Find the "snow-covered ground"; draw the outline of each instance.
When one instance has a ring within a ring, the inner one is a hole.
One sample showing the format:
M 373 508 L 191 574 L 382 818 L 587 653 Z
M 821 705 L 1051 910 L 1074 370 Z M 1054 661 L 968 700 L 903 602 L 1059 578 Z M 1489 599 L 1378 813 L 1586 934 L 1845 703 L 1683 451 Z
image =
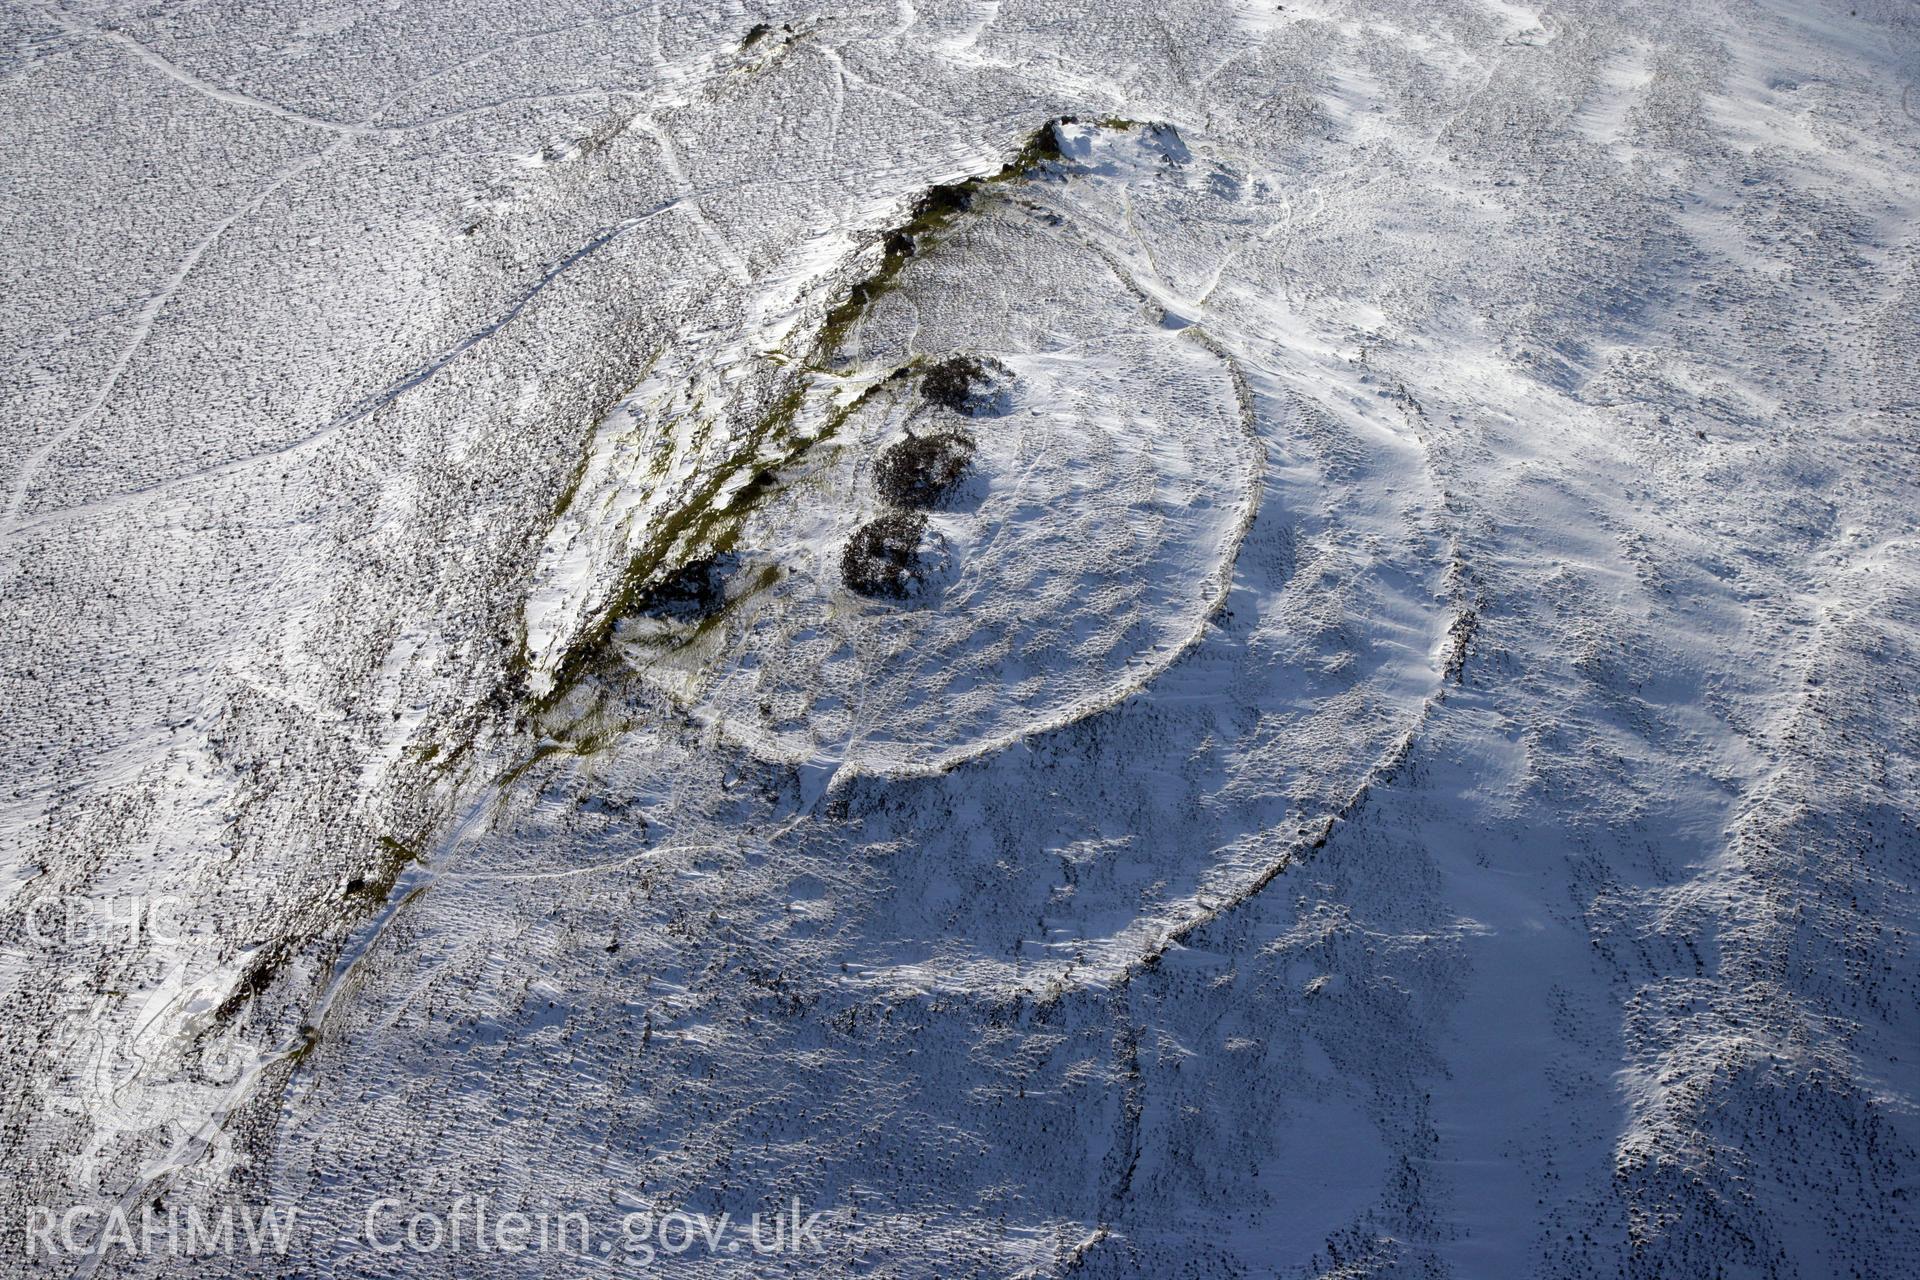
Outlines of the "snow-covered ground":
M 1920 1275 L 1920 903 L 1920 15 L 1907 3 L 1118 0 L 805 5 L 16 3 L 3 12 L 6 424 L 0 441 L 0 1271 L 7 1275 L 576 1275 L 648 1268 L 685 1274 L 1882 1277 Z M 968 438 L 969 472 L 924 518 L 917 589 L 898 600 L 849 588 L 842 549 L 900 505 L 877 477 L 889 448 L 943 432 Z M 634 1253 L 635 1215 L 772 1213 L 820 1214 L 807 1247 L 762 1257 L 738 1237 Z M 139 1238 L 139 1224 L 240 1208 L 296 1215 L 280 1259 Z M 475 1207 L 589 1220 L 592 1238 L 478 1254 Z M 971 413 L 940 404 L 928 374 L 957 355 L 992 373 Z M 412 1214 L 465 1215 L 466 1244 L 388 1250 Z

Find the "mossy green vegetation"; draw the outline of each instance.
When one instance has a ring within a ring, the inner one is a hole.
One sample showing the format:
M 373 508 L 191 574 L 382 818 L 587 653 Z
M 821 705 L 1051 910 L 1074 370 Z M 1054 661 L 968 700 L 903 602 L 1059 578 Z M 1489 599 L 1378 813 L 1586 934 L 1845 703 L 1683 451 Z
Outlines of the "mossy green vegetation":
M 358 898 L 376 903 L 386 901 L 406 866 L 421 859 L 416 848 L 392 837 L 382 835 L 377 842 L 380 859 L 370 874 L 364 877 L 354 877 L 347 882 L 345 893 L 348 898 Z
M 847 297 L 828 312 L 815 351 L 815 363 L 821 369 L 844 344 L 845 338 L 877 298 L 897 285 L 901 273 L 912 259 L 927 253 L 956 218 L 971 211 L 976 201 L 997 186 L 1036 175 L 1045 165 L 1063 160 L 1058 131 L 1062 125 L 1075 123 L 1075 117 L 1065 116 L 1048 121 L 1031 134 L 1014 157 L 995 173 L 930 187 L 915 203 L 907 220 L 882 237 L 882 259 L 876 270 L 852 286 Z

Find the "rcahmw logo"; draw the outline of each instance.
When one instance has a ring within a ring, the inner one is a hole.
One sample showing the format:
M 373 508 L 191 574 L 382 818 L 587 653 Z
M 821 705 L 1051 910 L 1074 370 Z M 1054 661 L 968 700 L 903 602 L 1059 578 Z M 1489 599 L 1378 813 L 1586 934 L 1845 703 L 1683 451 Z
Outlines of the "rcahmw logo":
M 185 900 L 173 894 L 153 896 L 133 895 L 110 898 L 56 896 L 39 899 L 25 913 L 26 934 L 38 945 L 139 945 L 143 937 L 160 945 L 176 945 L 183 941 L 178 913 Z
M 291 1246 L 298 1210 L 291 1208 L 223 1206 L 217 1211 L 193 1205 L 183 1212 L 171 1206 L 162 1212 L 150 1204 L 131 1214 L 122 1207 L 72 1206 L 63 1211 L 41 1206 L 29 1207 L 26 1214 L 26 1251 L 28 1257 L 73 1255 L 116 1250 L 133 1257 L 283 1254 Z

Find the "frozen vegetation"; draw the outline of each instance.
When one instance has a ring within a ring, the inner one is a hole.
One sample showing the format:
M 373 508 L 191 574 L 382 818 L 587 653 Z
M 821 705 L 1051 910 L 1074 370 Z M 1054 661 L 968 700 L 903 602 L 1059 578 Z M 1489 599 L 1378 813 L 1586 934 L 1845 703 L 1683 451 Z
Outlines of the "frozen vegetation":
M 0 493 L 0 1275 L 566 1276 L 638 1272 L 621 1215 L 819 1213 L 814 1251 L 695 1245 L 651 1267 L 689 1275 L 1887 1279 L 1920 1271 L 1920 88 L 1920 15 L 1906 0 L 1509 3 L 1505 0 L 910 0 L 871 4 L 12 2 L 0 14 L 7 255 Z M 298 1214 L 280 1257 L 39 1233 L 44 1213 L 196 1215 L 239 1204 Z M 462 1195 L 504 1212 L 590 1216 L 587 1248 L 377 1248 L 416 1207 L 446 1215 Z

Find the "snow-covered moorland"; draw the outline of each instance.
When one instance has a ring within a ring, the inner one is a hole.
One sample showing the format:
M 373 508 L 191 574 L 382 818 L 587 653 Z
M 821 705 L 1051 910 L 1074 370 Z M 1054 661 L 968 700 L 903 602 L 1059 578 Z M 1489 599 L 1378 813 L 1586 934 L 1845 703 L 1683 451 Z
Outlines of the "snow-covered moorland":
M 3 11 L 6 414 L 0 470 L 0 1272 L 10 1276 L 702 1274 L 1890 1278 L 1920 1274 L 1920 904 L 1920 16 L 1905 2 L 1376 0 L 805 4 L 17 2 Z M 188 1233 L 235 1209 L 288 1225 L 260 1249 Z M 784 1213 L 781 1248 L 739 1231 Z

